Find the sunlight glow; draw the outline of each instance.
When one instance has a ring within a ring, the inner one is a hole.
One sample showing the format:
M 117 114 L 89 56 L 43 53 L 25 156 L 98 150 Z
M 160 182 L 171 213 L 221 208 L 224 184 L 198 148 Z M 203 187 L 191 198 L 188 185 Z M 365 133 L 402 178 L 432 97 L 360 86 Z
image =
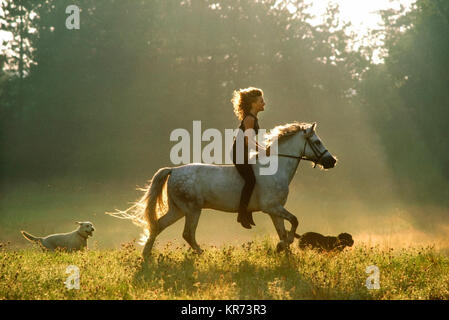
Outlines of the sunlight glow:
M 317 25 L 323 23 L 326 11 L 329 5 L 334 4 L 338 5 L 340 13 L 339 17 L 342 23 L 352 23 L 348 31 L 355 34 L 355 41 L 351 45 L 353 50 L 357 50 L 361 46 L 372 44 L 379 48 L 374 51 L 373 62 L 378 63 L 382 63 L 382 53 L 380 48 L 383 44 L 383 40 L 382 36 L 374 37 L 371 32 L 377 30 L 382 30 L 382 19 L 378 11 L 390 9 L 400 10 L 402 4 L 404 13 L 410 10 L 416 0 L 378 0 L 374 1 L 368 0 L 305 0 L 305 4 L 310 5 L 308 12 L 314 17 L 309 22 L 313 25 Z M 296 7 L 288 0 L 278 0 L 275 6 L 281 3 L 287 3 L 286 7 L 292 13 L 296 13 Z
M 400 10 L 402 4 L 404 13 L 410 10 L 412 6 L 417 0 L 378 0 L 374 1 L 366 0 L 325 0 L 319 1 L 305 0 L 312 4 L 311 13 L 316 16 L 314 23 L 319 23 L 320 17 L 325 11 L 328 4 L 333 3 L 338 5 L 340 13 L 340 17 L 343 23 L 349 22 L 352 26 L 349 28 L 349 32 L 355 33 L 354 43 L 350 44 L 353 50 L 358 50 L 360 46 L 374 45 L 376 48 L 373 52 L 372 58 L 374 63 L 382 63 L 384 53 L 382 49 L 383 41 L 383 35 L 374 36 L 370 32 L 383 29 L 383 22 L 379 10 L 388 10 L 386 9 Z
M 378 10 L 392 9 L 397 10 L 401 9 L 401 4 L 404 8 L 404 12 L 409 10 L 416 0 L 378 0 L 374 1 L 368 0 L 305 0 L 305 3 L 310 5 L 309 13 L 315 16 L 309 21 L 313 26 L 322 23 L 327 7 L 331 4 L 337 4 L 339 7 L 341 20 L 345 23 L 349 21 L 352 25 L 350 32 L 356 33 L 355 41 L 351 45 L 353 50 L 358 50 L 358 47 L 374 43 L 378 48 L 374 53 L 373 62 L 379 63 L 382 62 L 381 53 L 382 37 L 372 38 L 371 31 L 382 29 L 382 20 Z M 0 53 L 7 51 L 7 46 L 2 45 L 3 40 L 6 43 L 12 40 L 11 34 L 0 30 Z M 296 12 L 296 7 L 288 0 L 278 0 L 274 6 L 276 6 L 281 3 L 286 3 L 287 9 L 292 13 Z M 0 8 L 0 18 L 4 14 Z
M 312 6 L 310 10 L 312 14 L 317 16 L 317 20 L 319 20 L 319 16 L 323 14 L 330 3 L 337 4 L 339 7 L 341 19 L 352 24 L 359 31 L 363 32 L 369 29 L 378 28 L 382 21 L 378 11 L 388 9 L 400 10 L 402 4 L 407 11 L 416 0 L 378 0 L 374 1 L 364 0 L 326 0 L 318 1 L 306 0 L 306 3 L 310 3 Z

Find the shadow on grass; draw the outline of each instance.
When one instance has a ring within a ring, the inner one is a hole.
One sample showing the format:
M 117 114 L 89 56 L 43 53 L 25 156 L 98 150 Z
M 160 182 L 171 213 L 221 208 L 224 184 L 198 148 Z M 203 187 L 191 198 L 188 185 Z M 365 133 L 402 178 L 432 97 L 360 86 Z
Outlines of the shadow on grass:
M 195 269 L 195 264 L 198 257 L 196 254 L 190 251 L 187 251 L 183 253 L 183 259 L 180 260 L 173 257 L 168 253 L 154 253 L 148 261 L 142 261 L 134 275 L 133 280 L 133 285 L 138 288 L 149 288 L 162 287 L 167 293 L 172 292 L 175 297 L 178 293 L 182 293 L 185 295 L 190 295 L 194 293 L 196 289 L 194 285 L 196 281 L 194 275 Z
M 369 295 L 355 296 L 353 292 L 347 292 L 318 283 L 305 276 L 300 267 L 300 258 L 292 253 L 277 253 L 270 249 L 267 253 L 267 257 L 273 259 L 273 263 L 266 265 L 260 265 L 257 260 L 243 257 L 238 261 L 232 261 L 232 257 L 226 254 L 225 250 L 218 253 L 219 257 L 214 257 L 215 261 L 208 261 L 209 257 L 200 256 L 190 251 L 177 252 L 178 256 L 166 251 L 155 253 L 147 263 L 142 263 L 133 276 L 133 285 L 140 288 L 160 288 L 170 296 L 183 298 L 198 297 L 199 284 L 203 284 L 207 287 L 219 286 L 225 284 L 228 288 L 232 285 L 232 299 L 347 299 L 351 298 L 362 299 L 369 299 Z M 204 295 L 207 289 L 199 294 Z

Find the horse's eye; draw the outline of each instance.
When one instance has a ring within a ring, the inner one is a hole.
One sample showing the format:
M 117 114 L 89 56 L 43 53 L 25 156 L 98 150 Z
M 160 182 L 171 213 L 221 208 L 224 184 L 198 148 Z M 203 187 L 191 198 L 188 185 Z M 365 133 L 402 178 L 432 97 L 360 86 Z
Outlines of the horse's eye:
M 320 145 L 322 143 L 319 141 L 315 141 L 316 146 L 317 145 Z

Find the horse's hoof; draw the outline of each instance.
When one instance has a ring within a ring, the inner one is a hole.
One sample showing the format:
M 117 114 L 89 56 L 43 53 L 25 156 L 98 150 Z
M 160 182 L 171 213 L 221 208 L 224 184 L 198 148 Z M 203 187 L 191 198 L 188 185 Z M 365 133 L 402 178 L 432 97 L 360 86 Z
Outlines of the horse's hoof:
M 282 241 L 278 243 L 276 249 L 276 250 L 278 253 L 284 251 L 287 247 L 286 243 L 283 241 Z

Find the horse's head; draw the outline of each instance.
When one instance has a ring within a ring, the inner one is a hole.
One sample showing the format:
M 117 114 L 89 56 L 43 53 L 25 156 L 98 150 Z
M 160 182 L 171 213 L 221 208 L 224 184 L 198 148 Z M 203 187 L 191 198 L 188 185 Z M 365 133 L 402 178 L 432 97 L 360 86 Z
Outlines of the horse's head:
M 325 169 L 329 169 L 334 167 L 337 161 L 337 159 L 327 150 L 322 142 L 315 132 L 316 123 L 313 124 L 303 131 L 304 145 L 303 153 L 303 157 L 304 157 L 320 165 Z

